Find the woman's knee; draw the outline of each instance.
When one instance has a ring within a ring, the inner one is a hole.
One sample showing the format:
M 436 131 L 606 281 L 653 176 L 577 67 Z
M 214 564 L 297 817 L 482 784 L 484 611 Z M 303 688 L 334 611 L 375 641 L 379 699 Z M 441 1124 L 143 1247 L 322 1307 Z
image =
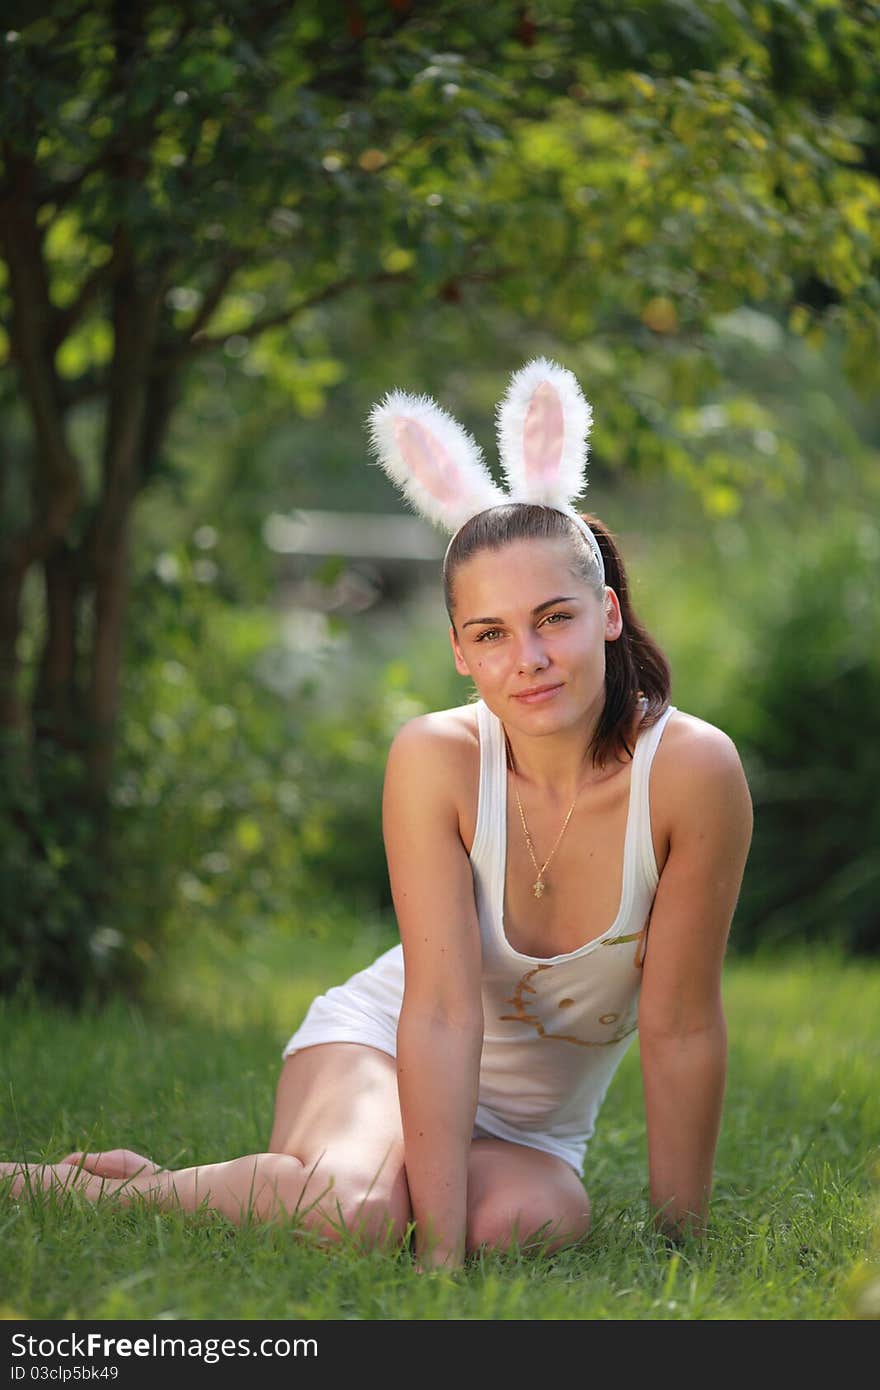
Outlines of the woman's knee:
M 300 1159 L 288 1154 L 266 1152 L 254 1157 L 252 1180 L 249 1184 L 248 1205 L 251 1215 L 259 1221 L 297 1220 L 305 1229 L 326 1239 L 340 1241 L 349 1236 L 368 1246 L 402 1240 L 409 1221 L 409 1198 L 402 1169 L 395 1181 L 381 1186 L 364 1180 L 359 1175 L 335 1173 L 325 1164 L 307 1169 Z
M 255 1156 L 252 1178 L 248 1181 L 247 1210 L 256 1220 L 268 1222 L 288 1219 L 296 1214 L 301 1201 L 302 1193 L 306 1180 L 306 1173 L 300 1160 L 288 1154 L 266 1152 Z
M 404 1238 L 411 1219 L 409 1201 L 396 1192 L 386 1196 L 367 1194 L 349 1203 L 344 1211 L 346 1231 L 359 1243 L 369 1247 L 398 1246 Z
M 540 1249 L 548 1253 L 583 1239 L 590 1230 L 591 1210 L 588 1195 L 583 1189 L 578 1193 L 550 1194 L 530 1189 L 518 1190 L 501 1188 L 486 1195 L 468 1212 L 467 1248 L 474 1251 L 482 1247 L 505 1250 L 515 1247 Z
M 362 1175 L 315 1170 L 310 1177 L 300 1205 L 300 1216 L 307 1229 L 332 1242 L 343 1242 L 350 1239 L 369 1248 L 398 1244 L 404 1239 L 411 1219 L 411 1209 L 405 1176 L 402 1167 L 394 1179 L 380 1184 Z

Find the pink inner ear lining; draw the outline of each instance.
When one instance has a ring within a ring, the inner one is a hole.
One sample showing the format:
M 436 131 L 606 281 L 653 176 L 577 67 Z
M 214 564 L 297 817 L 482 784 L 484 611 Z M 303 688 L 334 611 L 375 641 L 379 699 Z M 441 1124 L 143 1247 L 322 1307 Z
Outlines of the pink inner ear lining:
M 564 416 L 561 402 L 557 393 L 549 382 L 542 382 L 533 393 L 527 411 L 523 429 L 523 444 L 525 469 L 528 476 L 549 481 L 558 475 L 564 440 Z
M 462 482 L 458 471 L 440 442 L 420 423 L 411 419 L 404 418 L 394 420 L 394 433 L 398 447 L 411 474 L 432 496 L 445 503 L 456 503 L 461 500 Z

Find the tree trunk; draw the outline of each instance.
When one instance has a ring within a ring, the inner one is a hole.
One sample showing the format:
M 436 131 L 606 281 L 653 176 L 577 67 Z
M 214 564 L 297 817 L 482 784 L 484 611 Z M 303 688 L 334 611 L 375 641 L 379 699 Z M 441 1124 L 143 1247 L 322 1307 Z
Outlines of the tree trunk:
M 25 555 L 11 553 L 4 556 L 0 566 L 0 730 L 23 736 L 26 741 L 30 734 L 30 722 L 18 690 L 20 615 L 21 596 L 26 568 Z
M 86 751 L 90 795 L 97 806 L 105 800 L 112 770 L 114 736 L 118 708 L 124 624 L 129 584 L 128 563 L 131 510 L 139 488 L 146 438 L 158 446 L 147 407 L 149 381 L 159 335 L 159 326 L 167 279 L 163 266 L 144 284 L 133 266 L 114 285 L 115 352 L 111 372 L 104 454 L 102 495 L 83 543 L 85 570 L 93 588 L 94 624 L 84 704 L 90 725 L 90 741 Z
M 25 530 L 4 540 L 0 568 L 0 721 L 3 727 L 29 735 L 32 731 L 17 691 L 21 593 L 27 571 L 34 562 L 48 555 L 67 529 L 80 501 L 80 480 L 76 460 L 68 444 L 60 388 L 54 365 L 54 309 L 51 302 L 42 251 L 42 236 L 37 217 L 36 175 L 33 159 L 7 148 L 4 152 L 7 176 L 0 194 L 0 245 L 9 269 L 9 285 L 12 304 L 11 341 L 12 354 L 34 426 L 36 464 L 32 487 L 33 513 Z
M 8 150 L 4 153 L 8 172 L 0 200 L 0 245 L 8 266 L 12 306 L 11 347 L 34 425 L 37 465 L 34 488 L 35 510 L 28 532 L 18 539 L 24 544 L 25 567 L 48 552 L 56 540 L 63 535 L 80 501 L 80 482 L 77 463 L 67 441 L 60 386 L 55 369 L 54 324 L 56 312 L 51 303 L 42 250 L 43 238 L 37 217 L 36 177 L 33 161 Z
M 79 567 L 75 550 L 62 540 L 44 560 L 46 631 L 37 686 L 33 698 L 33 715 L 34 731 L 38 737 L 47 737 L 68 748 L 82 747 L 81 712 L 77 695 L 77 611 L 79 588 Z

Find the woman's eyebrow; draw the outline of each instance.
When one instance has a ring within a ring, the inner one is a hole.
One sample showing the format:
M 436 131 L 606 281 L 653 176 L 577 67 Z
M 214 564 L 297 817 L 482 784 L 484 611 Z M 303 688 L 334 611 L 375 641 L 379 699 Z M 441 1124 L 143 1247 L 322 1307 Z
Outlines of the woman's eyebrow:
M 532 609 L 532 616 L 536 616 L 556 604 L 577 601 L 577 596 L 557 596 L 541 603 Z M 468 620 L 462 624 L 462 628 L 472 625 L 494 625 L 503 624 L 504 619 L 493 617 L 485 617 Z

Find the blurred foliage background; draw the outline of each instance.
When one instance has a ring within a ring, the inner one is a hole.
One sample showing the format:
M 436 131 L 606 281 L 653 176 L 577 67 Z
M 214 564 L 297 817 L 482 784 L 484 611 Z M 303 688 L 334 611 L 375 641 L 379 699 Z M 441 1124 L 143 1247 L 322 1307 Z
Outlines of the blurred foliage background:
M 394 572 L 345 550 L 315 558 L 287 551 L 285 524 L 309 512 L 402 513 L 395 492 L 366 460 L 364 419 L 390 385 L 430 392 L 470 428 L 492 459 L 492 414 L 511 371 L 541 352 L 574 370 L 595 410 L 588 504 L 620 537 L 639 610 L 672 660 L 674 704 L 725 728 L 741 748 L 756 806 L 755 836 L 730 948 L 771 950 L 807 938 L 880 951 L 880 469 L 880 279 L 880 28 L 876 5 L 813 0 L 500 3 L 479 7 L 400 0 L 113 4 L 55 0 L 12 18 L 0 43 L 2 167 L 0 186 L 0 498 L 0 731 L 3 736 L 0 989 L 37 988 L 73 1004 L 139 988 L 159 959 L 198 926 L 226 934 L 331 931 L 336 903 L 393 939 L 378 808 L 387 744 L 406 717 L 469 698 L 451 665 L 436 562 L 416 561 Z

